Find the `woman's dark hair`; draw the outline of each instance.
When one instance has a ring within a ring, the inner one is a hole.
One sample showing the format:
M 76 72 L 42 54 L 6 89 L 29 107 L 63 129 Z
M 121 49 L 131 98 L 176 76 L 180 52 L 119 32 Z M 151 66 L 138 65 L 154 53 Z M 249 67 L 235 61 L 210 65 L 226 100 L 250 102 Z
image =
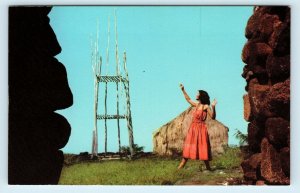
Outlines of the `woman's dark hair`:
M 210 105 L 210 98 L 207 92 L 203 90 L 199 90 L 200 97 L 199 100 L 200 100 L 202 104 L 206 104 Z

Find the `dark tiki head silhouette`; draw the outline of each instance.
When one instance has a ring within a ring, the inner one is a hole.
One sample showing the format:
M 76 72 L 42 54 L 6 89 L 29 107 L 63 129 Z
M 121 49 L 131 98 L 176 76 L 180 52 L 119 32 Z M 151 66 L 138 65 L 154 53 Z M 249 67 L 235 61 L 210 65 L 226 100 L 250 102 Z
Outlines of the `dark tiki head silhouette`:
M 70 136 L 71 128 L 67 120 L 62 116 L 54 112 L 56 110 L 66 108 L 72 105 L 73 101 L 73 97 L 70 89 L 68 85 L 66 69 L 54 56 L 61 52 L 61 48 L 49 23 L 48 13 L 51 11 L 51 7 L 10 7 L 9 10 L 9 168 L 9 184 L 57 184 L 59 179 L 63 163 L 63 153 L 59 149 L 65 146 Z

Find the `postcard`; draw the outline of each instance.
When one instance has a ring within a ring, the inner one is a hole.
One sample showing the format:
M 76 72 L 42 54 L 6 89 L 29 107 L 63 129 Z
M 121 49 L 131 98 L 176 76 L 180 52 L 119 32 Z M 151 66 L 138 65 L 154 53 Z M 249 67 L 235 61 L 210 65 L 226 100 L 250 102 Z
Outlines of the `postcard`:
M 10 6 L 8 25 L 9 43 L 8 47 L 9 93 L 8 185 L 121 185 L 192 186 L 290 185 L 290 46 L 291 8 L 287 6 L 135 6 L 65 6 L 55 5 L 51 6 Z

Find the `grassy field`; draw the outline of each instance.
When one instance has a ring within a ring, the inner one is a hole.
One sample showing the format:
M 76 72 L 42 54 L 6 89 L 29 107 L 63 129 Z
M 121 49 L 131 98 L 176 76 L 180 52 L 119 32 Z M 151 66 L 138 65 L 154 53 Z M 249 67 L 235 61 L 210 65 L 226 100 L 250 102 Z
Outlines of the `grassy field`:
M 215 168 L 213 172 L 206 171 L 203 162 L 192 160 L 188 162 L 184 169 L 178 171 L 177 169 L 180 159 L 163 158 L 159 157 L 149 158 L 143 158 L 131 161 L 129 160 L 119 160 L 103 161 L 95 163 L 89 162 L 76 164 L 64 167 L 61 176 L 59 184 L 70 185 L 151 185 L 194 184 L 219 184 L 230 178 L 241 178 L 242 174 L 240 170 L 241 156 L 239 148 L 228 148 L 225 154 L 219 157 L 215 157 L 211 163 L 212 168 Z

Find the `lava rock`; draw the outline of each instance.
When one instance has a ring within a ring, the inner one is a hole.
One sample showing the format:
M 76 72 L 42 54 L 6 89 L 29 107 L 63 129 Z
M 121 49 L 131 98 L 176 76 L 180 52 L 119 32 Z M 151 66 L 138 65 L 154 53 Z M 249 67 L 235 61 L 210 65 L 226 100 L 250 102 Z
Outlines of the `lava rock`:
M 249 181 L 255 181 L 259 179 L 260 175 L 260 171 L 261 157 L 261 153 L 256 153 L 258 154 L 254 154 L 248 159 L 243 161 L 241 165 L 242 169 L 243 169 L 244 175 L 245 180 Z
M 287 177 L 290 177 L 290 149 L 289 147 L 285 147 L 281 149 L 280 150 L 280 157 L 283 171 Z
M 288 138 L 290 131 L 290 122 L 280 117 L 276 117 L 278 118 L 268 118 L 265 124 L 265 135 L 268 139 L 268 141 L 278 149 L 288 146 Z
M 252 59 L 256 59 L 259 57 L 265 57 L 270 54 L 272 53 L 272 49 L 268 44 L 259 42 L 259 43 L 254 42 L 250 41 L 248 41 L 245 45 L 242 52 L 242 58 L 243 62 L 244 62 L 250 65 L 254 63 L 255 60 Z
M 264 179 L 270 184 L 289 184 L 289 180 L 285 175 L 282 169 L 281 161 L 280 159 L 280 155 L 272 145 L 268 142 L 267 138 L 262 139 L 261 150 L 262 154 L 261 169 L 261 174 Z
M 248 146 L 249 150 L 253 152 L 260 152 L 261 148 L 260 146 L 261 144 L 260 142 L 263 138 L 265 134 L 264 133 L 265 130 L 264 127 L 263 121 L 256 120 L 252 120 L 248 125 Z
M 247 94 L 246 93 L 243 97 L 244 105 L 244 119 L 249 122 L 250 121 L 253 119 L 253 116 L 251 112 L 251 107 L 249 99 L 249 95 Z
M 266 69 L 268 73 L 269 78 L 273 84 L 284 81 L 288 78 L 290 77 L 290 55 L 286 55 L 282 57 L 277 57 L 272 54 L 268 56 L 266 63 Z
M 267 96 L 267 100 L 268 105 L 267 105 L 271 112 L 276 114 L 288 120 L 290 119 L 290 79 L 287 79 L 286 81 L 275 84 L 272 86 Z

